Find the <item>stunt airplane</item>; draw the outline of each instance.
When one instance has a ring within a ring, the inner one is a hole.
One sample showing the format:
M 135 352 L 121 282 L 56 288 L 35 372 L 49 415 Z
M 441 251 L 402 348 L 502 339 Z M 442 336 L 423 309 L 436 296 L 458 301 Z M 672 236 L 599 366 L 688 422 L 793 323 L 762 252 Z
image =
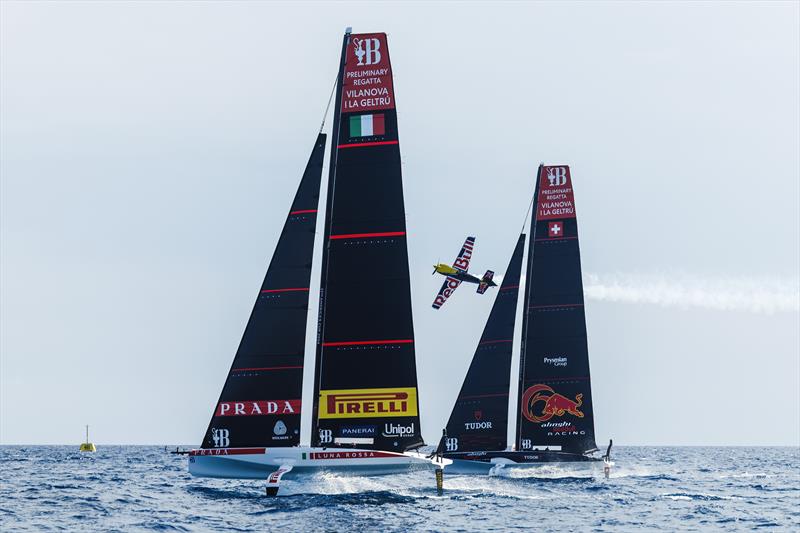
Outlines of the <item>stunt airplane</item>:
M 483 277 L 479 278 L 467 272 L 475 242 L 475 237 L 468 235 L 452 267 L 443 263 L 440 263 L 434 266 L 433 274 L 437 273 L 447 276 L 432 305 L 433 309 L 439 309 L 462 282 L 474 283 L 478 284 L 477 293 L 482 294 L 490 287 L 498 286 L 492 280 L 494 272 L 488 269 Z

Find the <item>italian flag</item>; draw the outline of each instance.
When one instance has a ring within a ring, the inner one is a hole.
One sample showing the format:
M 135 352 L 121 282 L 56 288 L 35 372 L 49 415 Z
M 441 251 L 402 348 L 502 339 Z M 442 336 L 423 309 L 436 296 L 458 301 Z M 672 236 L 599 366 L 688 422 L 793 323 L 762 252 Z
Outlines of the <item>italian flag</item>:
M 350 138 L 357 137 L 361 137 L 379 135 L 385 135 L 385 127 L 384 114 L 367 114 L 367 115 L 350 116 Z

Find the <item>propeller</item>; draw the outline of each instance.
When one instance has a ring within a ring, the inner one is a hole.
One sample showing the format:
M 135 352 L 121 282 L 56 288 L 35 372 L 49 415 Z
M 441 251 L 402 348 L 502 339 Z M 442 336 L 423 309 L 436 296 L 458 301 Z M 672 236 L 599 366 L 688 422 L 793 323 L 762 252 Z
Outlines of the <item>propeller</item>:
M 436 272 L 437 274 L 437 269 L 440 262 L 437 258 L 437 263 L 433 266 L 433 270 L 432 274 L 433 276 Z

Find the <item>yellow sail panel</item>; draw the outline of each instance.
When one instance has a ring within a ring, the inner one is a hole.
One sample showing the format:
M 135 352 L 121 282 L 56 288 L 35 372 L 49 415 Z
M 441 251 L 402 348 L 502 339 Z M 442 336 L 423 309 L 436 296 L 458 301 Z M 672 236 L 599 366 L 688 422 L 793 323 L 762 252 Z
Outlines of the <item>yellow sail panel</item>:
M 342 418 L 410 417 L 418 415 L 417 408 L 417 388 L 383 388 L 381 389 L 325 390 L 320 390 L 319 419 Z

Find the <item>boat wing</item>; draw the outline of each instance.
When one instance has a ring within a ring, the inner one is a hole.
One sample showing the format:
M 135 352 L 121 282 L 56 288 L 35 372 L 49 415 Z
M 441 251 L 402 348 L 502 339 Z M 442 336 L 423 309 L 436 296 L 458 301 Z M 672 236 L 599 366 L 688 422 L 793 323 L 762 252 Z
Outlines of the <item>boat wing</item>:
M 469 267 L 470 262 L 475 243 L 475 236 L 468 236 L 465 241 L 459 253 L 452 266 L 456 269 L 463 272 L 467 272 Z
M 433 309 L 439 309 L 447 300 L 458 287 L 461 283 L 461 281 L 455 278 L 448 276 L 443 283 L 432 305 Z

